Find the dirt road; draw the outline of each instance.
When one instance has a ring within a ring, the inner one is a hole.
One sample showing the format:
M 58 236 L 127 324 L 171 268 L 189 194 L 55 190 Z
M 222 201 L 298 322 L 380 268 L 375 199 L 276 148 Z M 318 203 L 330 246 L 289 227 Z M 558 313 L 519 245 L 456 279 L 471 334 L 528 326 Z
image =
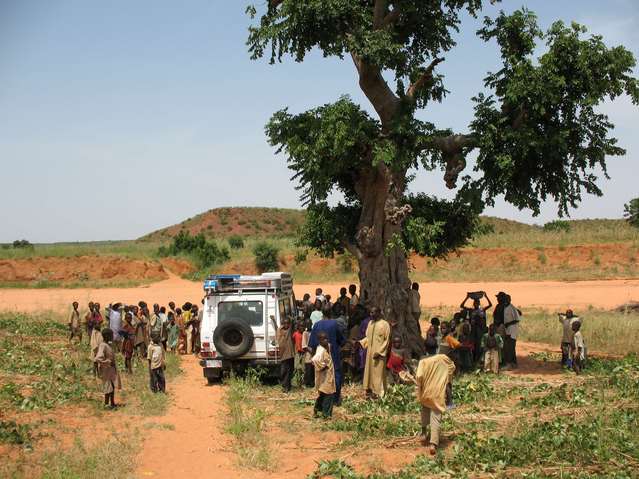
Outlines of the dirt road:
M 230 441 L 223 433 L 222 426 L 225 422 L 223 416 L 227 411 L 224 399 L 224 388 L 220 384 L 208 388 L 202 374 L 202 370 L 195 357 L 188 355 L 183 357 L 181 366 L 183 373 L 175 384 L 169 384 L 168 388 L 173 398 L 173 402 L 167 413 L 155 421 L 164 427 L 160 429 L 154 429 L 145 435 L 143 450 L 139 456 L 136 477 L 170 478 L 189 477 L 214 477 L 225 478 L 236 477 L 233 472 L 235 457 L 230 448 Z M 160 458 L 172 458 L 164 461 Z
M 430 308 L 458 306 L 467 291 L 486 290 L 493 298 L 498 291 L 505 291 L 511 294 L 514 303 L 519 307 L 539 307 L 552 309 L 571 307 L 581 309 L 590 306 L 609 309 L 632 300 L 639 300 L 639 279 L 631 280 L 608 280 L 573 282 L 511 282 L 489 283 L 421 283 L 422 304 Z M 198 301 L 202 296 L 202 283 L 191 282 L 172 275 L 169 279 L 146 286 L 131 288 L 78 289 L 0 289 L 0 310 L 37 311 L 45 310 L 64 311 L 68 309 L 71 302 L 77 300 L 84 307 L 89 300 L 98 301 L 104 306 L 117 301 L 132 304 L 142 300 L 152 304 L 156 302 L 166 304 L 172 300 L 179 304 L 186 301 Z M 296 284 L 295 288 L 296 296 L 300 299 L 305 292 L 313 294 L 316 287 L 322 287 L 325 292 L 337 297 L 341 284 Z

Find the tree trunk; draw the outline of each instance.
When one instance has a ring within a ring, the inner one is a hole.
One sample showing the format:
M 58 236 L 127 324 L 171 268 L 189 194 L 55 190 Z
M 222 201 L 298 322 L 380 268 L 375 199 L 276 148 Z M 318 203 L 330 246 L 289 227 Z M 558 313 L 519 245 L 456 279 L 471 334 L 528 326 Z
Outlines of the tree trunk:
M 392 174 L 384 164 L 363 173 L 358 184 L 357 192 L 363 206 L 357 230 L 357 240 L 361 299 L 368 308 L 376 306 L 381 309 L 383 317 L 393 325 L 392 334 L 402 337 L 404 347 L 409 349 L 410 353 L 418 356 L 423 353 L 423 342 L 420 332 L 419 326 L 410 313 L 408 291 L 411 284 L 408 274 L 408 263 L 406 254 L 401 247 L 389 245 L 401 236 L 403 218 L 410 211 L 400 205 L 404 190 L 405 174 Z

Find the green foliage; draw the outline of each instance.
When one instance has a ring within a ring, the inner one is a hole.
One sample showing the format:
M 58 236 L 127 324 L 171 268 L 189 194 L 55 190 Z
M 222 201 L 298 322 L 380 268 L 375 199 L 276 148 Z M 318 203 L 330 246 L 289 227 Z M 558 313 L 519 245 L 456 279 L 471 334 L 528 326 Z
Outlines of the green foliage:
M 628 223 L 635 227 L 639 227 L 639 198 L 634 198 L 624 205 L 624 217 Z
M 28 240 L 24 239 L 20 240 L 14 240 L 12 244 L 13 248 L 18 249 L 32 249 L 35 247 Z
M 412 207 L 412 213 L 405 223 L 403 240 L 407 247 L 422 255 L 433 257 L 440 257 L 467 244 L 475 232 L 479 224 L 478 211 L 474 210 L 473 206 L 459 198 L 451 201 L 443 200 L 424 194 L 419 194 L 407 196 L 407 203 Z
M 25 386 L 8 380 L 0 388 L 0 403 L 22 410 L 50 409 L 71 402 L 76 403 L 87 399 L 89 390 L 86 372 L 91 370 L 88 348 L 84 343 L 79 350 L 67 348 L 51 348 L 46 344 L 49 339 L 66 335 L 66 326 L 50 316 L 36 316 L 17 313 L 0 313 L 0 373 L 31 376 L 29 382 Z
M 199 268 L 207 268 L 217 264 L 224 263 L 230 259 L 230 254 L 227 248 L 218 246 L 215 242 L 208 242 L 202 232 L 193 236 L 186 230 L 181 230 L 173 239 L 172 243 L 167 247 L 161 246 L 158 251 L 158 255 L 162 257 L 171 256 L 176 256 L 181 254 L 185 254 L 192 257 L 198 264 Z
M 308 258 L 308 250 L 306 249 L 298 249 L 295 253 L 294 257 L 294 261 L 296 265 L 299 265 L 306 262 Z
M 482 178 L 468 184 L 481 191 L 488 204 L 493 204 L 493 198 L 503 193 L 506 201 L 520 208 L 530 208 L 538 214 L 541 203 L 549 196 L 559 204 L 559 214 L 565 214 L 580 201 L 582 192 L 601 195 L 592 168 L 599 167 L 606 173 L 605 156 L 622 156 L 625 152 L 609 134 L 613 126 L 606 115 L 597 112 L 597 106 L 606 99 L 628 94 L 636 104 L 639 100 L 639 87 L 636 79 L 631 77 L 635 61 L 633 55 L 623 47 L 607 48 L 599 36 L 581 39 L 587 29 L 574 23 L 570 27 L 556 21 L 544 35 L 539 29 L 534 14 L 524 9 L 507 16 L 502 12 L 496 20 L 486 18 L 484 27 L 478 33 L 484 41 L 496 40 L 502 54 L 503 68 L 485 77 L 485 85 L 493 94 L 479 94 L 475 99 L 475 119 L 470 126 L 480 148 L 476 169 L 482 172 Z M 549 50 L 534 62 L 532 55 L 536 41 L 545 39 Z
M 278 8 L 269 4 L 266 12 L 260 11 L 260 23 L 250 27 L 248 43 L 252 59 L 269 56 L 271 64 L 288 54 L 298 62 L 303 61 L 307 53 L 314 48 L 319 48 L 325 56 L 335 56 L 340 58 L 353 52 L 382 69 L 393 70 L 398 86 L 413 79 L 423 71 L 423 65 L 436 56 L 451 49 L 456 44 L 452 36 L 460 24 L 460 14 L 465 10 L 474 15 L 481 7 L 481 0 L 448 0 L 442 4 L 417 0 L 403 0 L 394 15 L 386 18 L 387 28 L 378 28 L 373 17 L 373 2 L 353 2 L 349 0 L 309 0 L 302 2 L 295 0 L 283 0 Z M 444 90 L 440 79 L 435 79 L 432 96 L 443 96 Z M 257 15 L 257 8 L 251 6 L 246 11 L 253 17 Z M 425 101 L 430 97 L 426 96 L 420 99 Z
M 244 240 L 241 236 L 237 235 L 234 235 L 230 237 L 229 236 L 228 241 L 229 245 L 231 249 L 240 249 L 244 248 Z
M 353 242 L 357 223 L 361 209 L 358 205 L 347 206 L 341 203 L 334 207 L 329 207 L 326 202 L 309 205 L 305 224 L 299 231 L 299 244 L 316 249 L 321 256 L 331 257 L 336 253 L 344 253 L 344 242 Z
M 277 271 L 279 268 L 279 261 L 278 257 L 279 253 L 279 249 L 273 244 L 266 242 L 259 242 L 254 246 L 253 251 L 255 258 L 255 266 L 260 273 L 268 271 Z
M 549 232 L 569 232 L 571 228 L 570 226 L 570 222 L 563 220 L 554 220 L 543 225 L 543 230 Z
M 256 390 L 259 386 L 261 378 L 264 374 L 264 370 L 248 369 L 243 377 L 233 375 L 226 380 L 229 387 L 226 401 L 230 411 L 226 431 L 233 436 L 236 442 L 236 449 L 240 465 L 244 467 L 256 469 L 272 469 L 274 459 L 268 442 L 264 434 L 267 415 L 263 408 L 256 407 L 253 400 Z
M 32 440 L 31 429 L 28 424 L 18 424 L 12 420 L 10 421 L 0 421 L 0 443 L 4 443 L 29 446 Z
M 316 47 L 325 56 L 354 57 L 360 86 L 380 117 L 376 120 L 347 97 L 296 115 L 284 109 L 275 113 L 265 128 L 269 143 L 286 156 L 309 213 L 300 241 L 302 245 L 317 249 L 325 257 L 359 245 L 355 229 L 380 235 L 381 221 L 402 225 L 402 234 L 385 238 L 380 252 L 395 247 L 436 258 L 466 244 L 478 227 L 476 215 L 499 196 L 520 209 L 527 208 L 538 214 L 541 203 L 550 197 L 558 203 L 560 216 L 579 203 L 583 192 L 601 195 L 595 172 L 600 169 L 606 174 L 606 157 L 625 154 L 610 134 L 613 124 L 596 108 L 604 101 L 627 93 L 635 103 L 639 102 L 639 86 L 632 74 L 636 59 L 623 47 L 608 48 L 598 36 L 584 38 L 585 27 L 555 22 L 545 34 L 539 29 L 535 15 L 525 9 L 486 20 L 477 34 L 485 41 L 496 41 L 504 66 L 484 79 L 485 91 L 475 96 L 475 117 L 466 136 L 415 119 L 415 111 L 434 101 L 441 102 L 447 93 L 441 76 L 434 71 L 443 54 L 455 46 L 454 37 L 464 11 L 474 15 L 482 8 L 481 0 L 466 0 L 385 2 L 338 0 L 279 0 L 246 10 L 252 18 L 259 17 L 249 29 L 248 47 L 253 59 L 268 57 L 272 64 L 287 55 L 300 62 Z M 424 195 L 406 196 L 407 186 L 413 178 L 413 169 L 446 169 L 445 182 L 451 189 L 466 166 L 466 155 L 478 148 L 474 171 L 462 178 L 463 183 L 455 201 L 441 201 Z M 344 196 L 343 204 L 330 208 L 326 201 L 335 190 Z M 546 41 L 546 51 L 537 59 L 532 57 L 540 42 Z M 412 205 L 412 212 L 389 219 L 397 209 Z M 395 77 L 392 89 L 384 78 Z M 386 195 L 390 201 L 376 203 Z
M 304 204 L 313 205 L 325 201 L 335 186 L 348 198 L 355 197 L 353 174 L 359 168 L 371 163 L 370 158 L 366 159 L 366 152 L 370 151 L 372 140 L 378 136 L 380 129 L 379 123 L 373 120 L 347 97 L 342 97 L 337 103 L 330 104 L 296 115 L 291 115 L 287 109 L 276 112 L 266 126 L 266 133 L 271 145 L 277 147 L 277 153 L 284 152 L 288 158 L 289 168 L 295 172 L 293 179 L 299 181 L 299 188 L 302 192 L 301 198 Z
M 337 262 L 342 273 L 349 273 L 353 272 L 353 265 L 354 257 L 346 251 L 337 257 Z

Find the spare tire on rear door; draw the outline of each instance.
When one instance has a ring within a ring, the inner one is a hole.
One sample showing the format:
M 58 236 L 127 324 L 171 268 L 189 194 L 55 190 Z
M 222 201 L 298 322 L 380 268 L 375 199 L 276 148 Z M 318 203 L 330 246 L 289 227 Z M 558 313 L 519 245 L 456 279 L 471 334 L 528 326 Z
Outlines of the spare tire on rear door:
M 237 358 L 247 353 L 251 348 L 254 341 L 254 337 L 252 329 L 246 322 L 238 318 L 228 318 L 218 325 L 215 330 L 213 336 L 213 342 L 218 353 L 225 358 Z

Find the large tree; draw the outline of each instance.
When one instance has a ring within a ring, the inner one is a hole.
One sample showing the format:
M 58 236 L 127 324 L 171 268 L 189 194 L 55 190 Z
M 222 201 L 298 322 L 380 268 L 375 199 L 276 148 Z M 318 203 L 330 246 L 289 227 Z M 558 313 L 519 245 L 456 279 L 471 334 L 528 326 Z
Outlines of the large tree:
M 358 260 L 362 299 L 369 305 L 380 306 L 387 316 L 398 321 L 398 328 L 416 354 L 422 347 L 415 324 L 407 313 L 409 278 L 408 256 L 411 251 L 437 258 L 467 243 L 477 225 L 478 214 L 498 196 L 517 207 L 538 213 L 541 203 L 549 198 L 557 202 L 560 214 L 577 205 L 583 192 L 599 195 L 596 171 L 606 172 L 606 157 L 625 154 L 610 133 L 613 126 L 596 108 L 603 101 L 627 93 L 635 103 L 639 101 L 638 81 L 631 76 L 635 61 L 632 54 L 623 47 L 608 48 L 599 36 L 587 37 L 585 27 L 555 22 L 546 33 L 539 29 L 534 13 L 524 9 L 486 19 L 477 36 L 499 49 L 503 63 L 499 71 L 487 73 L 481 91 L 474 98 L 474 118 L 465 132 L 457 132 L 417 118 L 415 114 L 433 102 L 442 102 L 448 93 L 438 67 L 445 59 L 444 54 L 456 46 L 452 35 L 458 31 L 464 11 L 475 17 L 482 8 L 482 0 L 271 0 L 261 9 L 249 7 L 248 12 L 257 22 L 249 28 L 248 44 L 253 60 L 267 56 L 273 64 L 288 55 L 300 63 L 312 49 L 319 49 L 325 56 L 350 57 L 358 74 L 359 86 L 377 114 L 374 118 L 347 97 L 296 115 L 285 109 L 275 113 L 265 129 L 271 144 L 286 155 L 309 213 L 302 240 L 327 256 L 347 250 Z M 407 194 L 407 186 L 418 168 L 431 171 L 443 170 L 446 187 L 458 190 L 454 199 L 446 201 L 426 194 Z M 332 191 L 339 191 L 345 199 L 335 207 L 326 202 Z M 470 152 L 476 152 L 473 169 L 462 177 Z M 533 52 L 545 41 L 544 53 L 535 58 Z

